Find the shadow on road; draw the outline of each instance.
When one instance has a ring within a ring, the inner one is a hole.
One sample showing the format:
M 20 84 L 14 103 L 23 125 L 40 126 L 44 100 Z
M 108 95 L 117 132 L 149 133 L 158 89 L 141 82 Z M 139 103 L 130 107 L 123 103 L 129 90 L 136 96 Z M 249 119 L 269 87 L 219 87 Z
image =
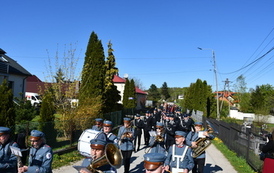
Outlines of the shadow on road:
M 216 165 L 212 167 L 212 164 L 206 164 L 204 168 L 204 169 L 203 173 L 214 173 L 219 171 L 223 171 L 223 169 L 217 165 Z
M 143 162 L 140 163 L 134 167 L 134 168 L 129 171 L 132 173 L 136 173 L 134 172 L 138 173 L 141 173 L 145 171 L 143 164 Z

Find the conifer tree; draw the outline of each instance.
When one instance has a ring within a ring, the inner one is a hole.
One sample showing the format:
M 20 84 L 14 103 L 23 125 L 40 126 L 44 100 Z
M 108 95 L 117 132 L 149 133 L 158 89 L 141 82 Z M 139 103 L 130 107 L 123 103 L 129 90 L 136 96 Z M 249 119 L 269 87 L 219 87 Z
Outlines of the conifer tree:
M 129 105 L 130 107 L 129 103 L 130 91 L 130 80 L 129 82 L 128 78 L 126 78 L 125 87 L 124 86 L 123 101 L 123 107 L 126 108 L 130 108 Z
M 129 103 L 128 107 L 131 108 L 135 108 L 136 106 L 136 94 L 135 87 L 135 83 L 133 79 L 131 79 L 129 83 Z
M 15 109 L 13 101 L 13 95 L 12 90 L 8 88 L 8 84 L 6 80 L 4 80 L 2 84 L 0 86 L 0 122 L 0 126 L 4 126 L 8 127 L 13 128 L 15 124 L 15 117 L 16 117 L 15 113 Z
M 119 92 L 113 82 L 114 75 L 117 75 L 118 73 L 118 69 L 114 66 L 116 65 L 115 61 L 115 57 L 113 53 L 114 50 L 112 48 L 112 44 L 109 40 L 108 47 L 108 55 L 105 66 L 106 66 L 105 88 L 105 90 L 104 113 L 112 112 L 115 111 L 120 110 L 118 109 L 122 106 L 119 106 L 118 102 L 121 98 Z
M 60 67 L 56 73 L 56 77 L 55 75 L 54 77 L 56 81 L 56 83 L 64 83 L 65 81 L 64 73 L 63 72 L 61 68 Z
M 103 99 L 105 84 L 104 86 L 105 78 L 105 59 L 103 47 L 101 42 L 98 38 L 97 34 L 94 32 L 92 32 L 89 41 L 85 55 L 85 59 L 83 67 L 81 84 L 79 92 L 79 105 L 87 103 L 86 100 L 87 98 L 91 99 L 95 99 L 100 102 L 99 105 L 103 105 L 103 103 L 104 97 Z M 98 109 L 102 112 L 102 107 L 98 107 Z
M 154 84 L 152 84 L 149 89 L 148 92 L 148 100 L 152 100 L 154 103 L 158 102 L 159 99 L 160 101 L 161 97 L 161 96 L 156 85 Z
M 56 142 L 56 138 L 57 134 L 54 128 L 54 122 L 55 116 L 54 118 L 55 108 L 54 97 L 52 88 L 49 88 L 45 93 L 43 96 L 42 101 L 40 113 L 40 120 L 39 118 L 40 125 L 39 129 L 44 132 L 47 137 L 47 143 L 52 145 L 53 144 Z
M 170 98 L 170 93 L 169 95 L 168 87 L 166 82 L 164 82 L 161 88 L 161 93 L 163 97 L 164 100 L 168 100 L 166 99 Z
M 208 86 L 206 81 L 203 81 L 197 78 L 196 83 L 191 83 L 190 86 L 187 90 L 184 97 L 184 103 L 183 107 L 190 110 L 196 110 L 203 111 L 204 113 L 204 115 L 208 116 L 215 111 L 212 110 L 214 108 L 214 104 L 216 101 L 216 99 L 214 103 L 214 97 L 212 94 L 212 91 L 210 86 Z

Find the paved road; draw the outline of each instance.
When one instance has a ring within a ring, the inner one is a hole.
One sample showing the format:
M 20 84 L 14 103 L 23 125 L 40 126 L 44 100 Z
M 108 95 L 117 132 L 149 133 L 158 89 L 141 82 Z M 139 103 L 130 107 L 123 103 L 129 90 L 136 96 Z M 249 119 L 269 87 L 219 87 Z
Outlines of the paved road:
M 237 172 L 219 150 L 217 150 L 215 146 L 212 143 L 206 150 L 206 163 L 204 173 L 222 173 L 220 172 L 229 173 L 237 173 Z M 144 146 L 145 145 L 140 146 L 142 147 L 140 151 L 132 154 L 130 169 L 130 172 L 135 173 L 142 173 L 144 169 L 143 168 L 143 156 L 145 151 Z M 53 173 L 77 173 L 77 171 L 71 166 L 76 165 L 81 165 L 82 161 L 82 160 L 77 162 L 70 164 L 72 165 L 62 167 L 58 169 L 53 170 Z M 118 173 L 122 173 L 124 172 L 124 168 L 123 166 L 117 170 Z

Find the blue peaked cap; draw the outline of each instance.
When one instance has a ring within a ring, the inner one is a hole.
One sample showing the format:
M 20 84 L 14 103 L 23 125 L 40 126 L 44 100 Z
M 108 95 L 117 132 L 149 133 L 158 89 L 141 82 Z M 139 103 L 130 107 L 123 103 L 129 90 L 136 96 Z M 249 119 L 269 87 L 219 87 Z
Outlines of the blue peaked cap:
M 0 134 L 5 134 L 3 133 L 7 134 L 5 133 L 10 133 L 11 129 L 7 127 L 0 127 Z
M 186 137 L 187 133 L 183 131 L 175 131 L 175 138 L 176 136 L 178 137 L 182 136 L 180 137 Z
M 164 162 L 166 158 L 166 156 L 164 154 L 160 153 L 148 153 L 144 155 L 144 159 L 145 161 L 154 162 Z

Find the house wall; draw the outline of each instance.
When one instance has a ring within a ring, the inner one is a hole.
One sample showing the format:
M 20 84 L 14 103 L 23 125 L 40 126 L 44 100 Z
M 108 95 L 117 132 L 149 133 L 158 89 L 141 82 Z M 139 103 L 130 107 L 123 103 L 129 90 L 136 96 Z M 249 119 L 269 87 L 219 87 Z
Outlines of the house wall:
M 257 115 L 256 115 L 253 113 L 246 113 L 240 112 L 237 110 L 230 110 L 230 112 L 229 117 L 234 118 L 241 120 L 244 120 L 244 118 L 248 118 L 254 120 L 252 121 L 266 122 L 274 124 L 274 116 L 270 115 L 261 116 Z
M 124 89 L 125 85 L 124 83 L 114 83 L 114 84 L 117 88 L 117 89 L 120 93 L 121 99 L 118 103 L 122 104 L 123 100 Z
M 0 85 L 1 85 L 4 79 L 4 76 L 0 75 Z
M 20 94 L 21 93 L 25 94 L 23 93 L 25 93 L 26 83 L 26 76 L 22 76 L 10 74 L 8 78 L 9 83 L 10 82 L 13 82 L 13 87 L 12 85 L 13 89 L 12 87 L 14 97 L 21 98 L 22 98 Z M 24 81 L 25 79 L 25 83 Z
M 137 104 L 136 109 L 139 110 L 145 108 L 146 100 L 146 95 L 142 94 L 137 94 L 139 93 L 136 94 Z

